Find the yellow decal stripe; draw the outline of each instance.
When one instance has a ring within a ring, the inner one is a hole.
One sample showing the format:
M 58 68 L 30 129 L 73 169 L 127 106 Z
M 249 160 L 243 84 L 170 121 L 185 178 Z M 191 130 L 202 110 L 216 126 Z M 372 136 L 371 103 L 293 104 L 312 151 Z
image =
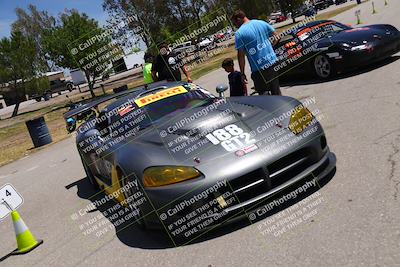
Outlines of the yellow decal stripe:
M 182 86 L 178 86 L 178 87 L 171 88 L 156 92 L 155 94 L 148 95 L 135 100 L 135 105 L 136 103 L 138 107 L 142 107 L 144 106 L 160 100 L 166 98 L 176 95 L 189 92 Z

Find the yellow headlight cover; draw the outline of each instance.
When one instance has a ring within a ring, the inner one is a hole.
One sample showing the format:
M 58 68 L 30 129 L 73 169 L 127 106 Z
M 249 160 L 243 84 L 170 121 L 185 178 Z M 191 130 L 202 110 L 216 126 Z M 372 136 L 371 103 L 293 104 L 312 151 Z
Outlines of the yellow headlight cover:
M 183 166 L 159 166 L 157 167 L 151 167 L 145 170 L 143 177 L 143 182 L 145 187 L 157 187 L 177 183 L 198 177 L 202 174 L 197 170 L 195 168 Z
M 291 116 L 289 124 L 289 128 L 294 134 L 298 134 L 302 132 L 308 125 L 310 125 L 314 118 L 312 114 L 308 109 L 301 105 L 298 105 L 294 110 Z

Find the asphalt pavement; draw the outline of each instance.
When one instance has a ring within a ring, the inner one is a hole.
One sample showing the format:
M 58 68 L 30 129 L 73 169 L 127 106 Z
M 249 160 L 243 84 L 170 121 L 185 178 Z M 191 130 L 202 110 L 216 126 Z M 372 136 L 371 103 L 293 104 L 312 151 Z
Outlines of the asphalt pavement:
M 400 260 L 400 125 L 399 121 L 400 107 L 400 53 L 390 59 L 367 68 L 363 68 L 324 83 L 312 80 L 291 81 L 282 88 L 283 94 L 298 98 L 315 97 L 316 105 L 324 116 L 321 122 L 326 132 L 328 144 L 337 157 L 337 171 L 333 178 L 299 204 L 301 209 L 312 208 L 312 212 L 289 227 L 268 231 L 274 220 L 282 219 L 297 211 L 289 207 L 253 224 L 245 223 L 231 225 L 194 244 L 176 248 L 157 232 L 143 232 L 133 226 L 117 229 L 113 227 L 99 237 L 92 234 L 85 235 L 79 228 L 90 218 L 102 218 L 101 212 L 93 210 L 83 219 L 75 215 L 91 203 L 88 197 L 95 193 L 84 179 L 85 174 L 75 147 L 74 139 L 70 138 L 39 151 L 27 157 L 0 168 L 0 184 L 12 183 L 24 198 L 25 202 L 19 210 L 22 217 L 36 237 L 44 240 L 44 244 L 28 254 L 9 257 L 0 263 L 3 266 L 222 266 L 400 266 Z M 400 28 L 399 10 L 400 1 L 388 0 L 388 7 L 382 1 L 374 1 L 378 14 L 371 15 L 371 1 L 339 15 L 336 19 L 345 23 L 355 23 L 355 10 L 360 9 L 362 21 L 366 24 L 388 23 Z M 0 258 L 15 249 L 15 239 L 10 217 L 0 223 Z M 222 68 L 203 77 L 196 82 L 212 90 L 219 83 L 228 81 Z

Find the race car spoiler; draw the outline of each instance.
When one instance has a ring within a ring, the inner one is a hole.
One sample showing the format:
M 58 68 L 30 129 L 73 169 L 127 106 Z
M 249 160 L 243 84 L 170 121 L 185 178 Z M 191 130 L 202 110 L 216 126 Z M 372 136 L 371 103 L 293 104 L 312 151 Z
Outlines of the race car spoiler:
M 72 117 L 83 113 L 105 102 L 113 99 L 122 97 L 132 93 L 137 93 L 132 97 L 139 97 L 145 93 L 165 88 L 184 84 L 184 82 L 171 82 L 161 81 L 138 87 L 129 90 L 117 93 L 107 96 L 99 98 L 87 103 L 83 104 L 80 106 L 67 112 L 63 115 L 65 120 Z

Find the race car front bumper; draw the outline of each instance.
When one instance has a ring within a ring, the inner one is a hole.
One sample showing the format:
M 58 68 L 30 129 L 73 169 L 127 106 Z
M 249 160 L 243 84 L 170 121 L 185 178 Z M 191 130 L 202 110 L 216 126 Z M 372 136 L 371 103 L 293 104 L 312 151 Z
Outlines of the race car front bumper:
M 275 187 L 267 192 L 251 199 L 233 206 L 227 208 L 223 210 L 223 213 L 228 214 L 229 219 L 237 219 L 248 216 L 246 215 L 258 209 L 257 208 L 265 204 L 272 196 L 276 196 L 280 192 L 296 184 L 301 186 L 301 181 L 311 180 L 315 180 L 318 188 L 318 182 L 329 175 L 336 167 L 336 155 L 328 150 L 324 156 L 320 160 L 289 180 Z M 213 214 L 213 216 L 218 217 L 222 217 L 222 214 Z M 223 224 L 231 220 L 226 220 L 220 223 Z M 239 213 L 241 213 L 240 216 L 233 216 Z
M 202 233 L 211 229 L 217 227 L 245 218 L 250 213 L 254 212 L 260 207 L 266 204 L 271 198 L 276 196 L 288 189 L 302 186 L 301 184 L 306 181 L 314 180 L 315 190 L 319 189 L 319 181 L 330 175 L 334 171 L 336 164 L 336 155 L 330 151 L 327 145 L 323 150 L 323 156 L 316 162 L 294 176 L 287 175 L 292 171 L 302 164 L 300 159 L 280 170 L 276 169 L 275 173 L 268 173 L 270 178 L 285 174 L 288 179 L 275 186 L 273 180 L 269 183 L 265 183 L 265 178 L 259 177 L 263 182 L 257 182 L 256 180 L 247 186 L 243 187 L 239 189 L 235 183 L 235 179 L 231 180 L 226 188 L 228 189 L 225 193 L 222 187 L 219 188 L 219 195 L 214 194 L 197 202 L 190 206 L 186 206 L 181 212 L 175 210 L 177 206 L 171 205 L 167 205 L 163 208 L 159 209 L 157 216 L 153 216 L 154 220 L 158 220 L 158 224 L 153 224 L 153 228 L 164 229 L 169 232 L 169 236 L 178 244 L 185 244 L 196 238 L 196 234 Z M 251 198 L 243 201 L 243 197 L 246 195 L 245 190 L 249 190 Z M 259 190 L 260 194 L 256 195 L 255 191 L 249 187 L 253 186 Z M 316 139 L 309 147 L 320 145 Z M 167 213 L 175 208 L 174 215 L 170 216 Z M 295 154 L 302 155 L 297 150 Z M 263 187 L 267 184 L 269 188 Z M 211 202 L 215 204 L 213 208 Z M 255 172 L 250 174 L 254 176 Z M 311 155 L 307 154 L 308 158 Z
M 280 193 L 287 192 L 291 188 L 302 188 L 310 180 L 314 180 L 315 190 L 319 189 L 319 182 L 326 177 L 333 173 L 336 167 L 336 156 L 327 149 L 326 154 L 318 161 L 300 173 L 285 182 L 262 194 L 254 197 L 246 201 L 238 203 L 220 210 L 220 212 L 213 212 L 206 215 L 196 222 L 197 218 L 193 215 L 196 209 L 194 206 L 192 213 L 187 213 L 183 216 L 174 220 L 161 221 L 165 229 L 172 240 L 174 240 L 174 244 L 179 245 L 189 244 L 212 229 L 240 220 L 247 219 L 251 221 L 255 220 L 259 214 L 258 210 L 262 210 L 266 206 L 270 207 L 268 202 L 270 199 L 272 204 L 272 197 L 278 197 Z M 228 204 L 231 203 L 229 196 L 225 199 Z M 234 197 L 238 199 L 235 195 Z

